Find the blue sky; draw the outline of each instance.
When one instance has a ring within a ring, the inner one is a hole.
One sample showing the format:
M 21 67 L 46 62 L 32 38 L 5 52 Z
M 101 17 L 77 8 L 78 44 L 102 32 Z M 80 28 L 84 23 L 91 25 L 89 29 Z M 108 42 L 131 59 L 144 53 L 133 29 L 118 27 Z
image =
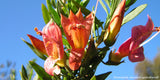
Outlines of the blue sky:
M 20 80 L 19 70 L 20 70 L 22 64 L 25 65 L 29 62 L 28 61 L 34 59 L 32 58 L 36 58 L 38 63 L 39 64 L 43 66 L 43 61 L 38 58 L 31 50 L 20 38 L 24 38 L 25 40 L 30 41 L 27 36 L 26 34 L 31 34 L 35 36 L 40 38 L 36 33 L 34 30 L 35 27 L 37 27 L 41 30 L 45 24 L 43 20 L 41 9 L 41 4 L 44 3 L 45 5 L 45 0 L 2 0 L 0 4 L 0 11 L 1 9 L 0 16 L 0 25 L 1 29 L 0 34 L 1 34 L 0 45 L 1 43 L 0 50 L 0 63 L 4 63 L 8 60 L 13 61 L 11 62 L 16 62 L 17 75 L 18 80 Z M 139 0 L 128 10 L 130 10 L 142 4 L 148 4 L 147 8 L 138 16 L 134 19 L 128 23 L 123 26 L 120 31 L 119 36 L 116 43 L 111 48 L 118 49 L 118 48 L 124 41 L 130 37 L 131 29 L 133 26 L 140 25 L 145 25 L 147 21 L 147 15 L 148 13 L 151 17 L 153 21 L 155 26 L 159 26 L 160 24 L 160 15 L 159 17 L 160 12 L 159 10 L 160 4 L 159 6 L 160 1 L 158 0 L 152 0 L 154 1 L 147 0 L 143 0 L 139 1 Z M 112 71 L 112 73 L 108 78 L 113 80 L 117 79 L 113 77 L 121 76 L 125 77 L 129 76 L 130 77 L 135 77 L 134 70 L 136 63 L 132 63 L 128 60 L 127 56 L 125 59 L 124 57 L 125 63 L 122 64 L 118 66 L 108 66 L 101 64 L 100 65 L 97 70 L 96 74 L 100 74 L 108 71 Z M 151 60 L 156 56 L 157 50 L 160 46 L 159 41 L 160 39 L 159 34 L 158 36 L 145 45 L 144 46 L 144 50 L 145 56 Z M 105 21 L 106 15 L 100 4 L 99 3 L 98 8 L 96 15 L 99 18 L 103 21 Z M 92 1 L 91 1 L 87 8 L 91 10 L 94 5 L 95 7 L 96 1 L 96 0 Z M 105 57 L 104 61 L 107 61 L 108 57 Z

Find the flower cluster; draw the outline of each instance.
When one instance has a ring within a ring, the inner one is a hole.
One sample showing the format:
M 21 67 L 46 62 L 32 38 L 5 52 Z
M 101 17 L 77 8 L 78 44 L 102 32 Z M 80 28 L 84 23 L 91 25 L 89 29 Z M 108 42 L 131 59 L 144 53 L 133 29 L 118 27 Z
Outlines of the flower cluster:
M 111 1 L 106 5 L 109 5 L 109 7 L 113 12 L 110 13 L 106 12 L 108 16 L 104 27 L 98 28 L 103 25 L 100 23 L 102 22 L 98 22 L 97 17 L 91 12 L 84 8 L 79 6 L 81 6 L 87 4 L 87 2 L 83 4 L 82 5 L 83 1 L 78 5 L 75 0 L 69 1 L 70 4 L 63 6 L 68 3 L 65 0 L 61 1 L 65 3 L 56 9 L 61 10 L 63 11 L 57 12 L 53 9 L 51 5 L 50 0 L 47 0 L 49 12 L 45 12 L 46 11 L 48 11 L 44 6 L 44 13 L 46 25 L 44 27 L 42 31 L 41 31 L 36 28 L 35 29 L 36 33 L 42 36 L 43 40 L 43 41 L 40 40 L 31 35 L 28 34 L 29 39 L 30 38 L 32 45 L 28 43 L 35 53 L 38 52 L 38 56 L 45 60 L 44 65 L 44 72 L 47 73 L 52 76 L 55 77 L 54 75 L 65 74 L 57 77 L 61 78 L 65 76 L 66 79 L 71 80 L 70 79 L 87 80 L 94 76 L 96 69 L 100 62 L 104 62 L 102 61 L 110 47 L 115 43 L 118 36 L 117 36 L 123 23 L 125 17 L 124 16 L 125 11 L 129 8 L 128 6 L 132 5 L 134 1 L 133 2 L 129 0 L 119 0 L 115 3 L 113 3 L 117 1 Z M 156 28 L 155 28 L 150 16 L 148 14 L 148 22 L 144 26 L 142 25 L 134 26 L 131 31 L 131 37 L 126 40 L 118 49 L 117 51 L 111 51 L 109 56 L 109 60 L 105 63 L 103 64 L 110 65 L 117 65 L 121 63 L 122 58 L 126 57 L 127 55 L 131 62 L 137 62 L 145 60 L 143 44 L 146 39 L 154 32 L 156 31 L 160 32 L 160 27 Z M 105 46 L 99 49 L 99 45 L 103 42 L 104 42 Z M 98 76 L 104 77 L 108 76 L 111 72 Z M 71 8 L 73 7 L 77 9 L 78 10 L 72 11 L 74 9 L 67 9 L 68 7 Z M 91 32 L 95 35 L 90 37 L 92 38 L 89 40 Z M 102 28 L 102 31 L 99 35 L 99 32 Z M 65 14 L 64 12 L 67 11 L 69 12 Z M 75 11 L 79 11 L 75 14 L 73 12 L 77 12 Z M 112 9 L 111 6 L 115 6 Z M 82 17 L 84 13 L 85 17 Z M 88 47 L 87 46 L 86 48 L 87 44 L 89 44 Z M 62 73 L 63 70 L 67 70 L 63 72 Z M 81 10 L 81 8 L 83 9 L 85 10 Z M 41 55 L 39 54 L 43 54 L 43 56 Z M 85 0 L 88 1 L 90 0 Z M 63 9 L 58 9 L 61 8 Z M 68 15 L 67 17 L 65 16 Z M 96 33 L 97 30 L 97 35 Z
M 72 48 L 69 55 L 69 66 L 71 70 L 76 70 L 80 67 L 82 58 L 84 54 L 84 50 L 86 46 L 90 35 L 92 23 L 93 23 L 93 17 L 91 12 L 86 18 L 83 18 L 83 16 L 81 12 L 81 10 L 80 8 L 76 15 L 71 11 L 70 12 L 69 18 L 65 17 L 66 16 L 61 15 L 61 23 L 67 39 Z M 45 71 L 49 74 L 52 75 L 56 74 L 60 74 L 60 68 L 58 67 L 64 67 L 66 64 L 66 57 L 63 46 L 62 38 L 62 34 L 59 26 L 57 26 L 57 24 L 52 21 L 54 20 L 50 20 L 43 29 L 42 32 L 35 28 L 35 32 L 36 30 L 38 34 L 42 35 L 43 39 L 43 41 L 41 41 L 38 39 L 30 35 L 28 35 L 34 47 L 41 52 L 45 54 L 47 53 L 48 57 L 45 61 L 44 66 Z

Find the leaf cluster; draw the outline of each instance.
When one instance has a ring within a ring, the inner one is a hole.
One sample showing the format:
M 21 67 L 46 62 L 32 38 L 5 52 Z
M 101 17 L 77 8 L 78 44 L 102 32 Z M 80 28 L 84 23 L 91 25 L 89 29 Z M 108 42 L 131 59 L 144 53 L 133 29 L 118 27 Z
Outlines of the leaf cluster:
M 42 80 L 54 80 L 52 79 L 59 80 L 61 79 L 66 80 L 102 80 L 106 79 L 111 72 L 106 72 L 102 74 L 98 75 L 94 75 L 97 67 L 102 61 L 105 56 L 111 45 L 100 48 L 97 47 L 103 42 L 103 40 L 104 34 L 109 24 L 114 12 L 121 0 L 99 0 L 100 3 L 107 15 L 106 18 L 105 22 L 104 22 L 102 22 L 95 16 L 93 25 L 91 33 L 91 37 L 88 43 L 88 47 L 86 49 L 86 54 L 82 61 L 82 65 L 81 66 L 78 70 L 74 71 L 71 71 L 68 67 L 62 68 L 61 69 L 62 74 L 53 76 L 48 75 L 43 68 L 34 61 L 29 61 L 30 69 L 26 69 L 22 64 L 22 69 L 20 73 L 22 78 L 22 80 L 31 80 L 33 76 L 33 69 L 34 69 L 38 77 L 37 79 Z M 50 20 L 51 19 L 61 28 L 63 45 L 66 50 L 71 49 L 71 47 L 68 42 L 66 38 L 63 30 L 61 24 L 61 18 L 60 16 L 61 14 L 66 16 L 67 18 L 69 15 L 69 11 L 72 10 L 74 14 L 75 13 L 77 12 L 80 7 L 84 16 L 86 16 L 92 12 L 95 14 L 96 11 L 91 11 L 85 7 L 89 4 L 89 2 L 92 0 L 46 0 L 46 5 L 44 4 L 43 3 L 41 7 L 42 9 L 42 13 L 44 20 L 45 23 L 47 24 Z M 143 4 L 137 7 L 136 7 L 127 13 L 124 17 L 122 24 L 123 25 L 135 18 L 138 15 L 146 8 L 147 4 Z M 33 47 L 33 45 L 26 41 L 22 39 L 33 51 L 34 53 L 42 59 L 44 60 L 48 57 L 47 56 L 41 53 Z M 125 11 L 126 12 L 129 10 L 130 6 L 131 6 L 138 0 L 126 0 Z M 67 52 L 68 51 L 64 52 L 68 55 L 69 51 Z M 99 33 L 99 29 L 101 29 L 101 33 Z M 108 65 L 113 65 L 111 64 L 105 64 Z M 103 24 L 103 23 L 104 23 L 104 27 Z

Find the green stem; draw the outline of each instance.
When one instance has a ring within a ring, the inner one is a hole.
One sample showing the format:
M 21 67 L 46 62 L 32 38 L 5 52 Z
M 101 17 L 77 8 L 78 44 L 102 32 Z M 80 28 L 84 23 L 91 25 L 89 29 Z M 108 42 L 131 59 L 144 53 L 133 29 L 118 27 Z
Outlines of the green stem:
M 74 74 L 73 74 L 71 69 L 65 64 L 65 68 L 69 73 L 70 75 L 74 77 Z
M 104 35 L 105 34 L 107 29 L 110 22 L 110 19 L 108 14 L 106 22 L 104 29 L 103 28 L 101 34 L 95 44 L 96 49 L 103 41 Z

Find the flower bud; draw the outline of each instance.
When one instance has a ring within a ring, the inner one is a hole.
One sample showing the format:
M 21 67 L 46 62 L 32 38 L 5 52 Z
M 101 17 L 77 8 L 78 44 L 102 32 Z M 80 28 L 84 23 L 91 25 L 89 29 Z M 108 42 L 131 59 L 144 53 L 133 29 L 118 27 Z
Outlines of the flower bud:
M 108 28 L 105 33 L 104 36 L 104 41 L 106 45 L 113 45 L 116 39 L 116 37 L 118 33 L 120 30 L 123 19 L 124 14 L 125 10 L 125 4 L 126 0 L 122 0 L 122 1 L 117 7 L 114 13 L 113 14 L 113 15 L 109 24 Z

